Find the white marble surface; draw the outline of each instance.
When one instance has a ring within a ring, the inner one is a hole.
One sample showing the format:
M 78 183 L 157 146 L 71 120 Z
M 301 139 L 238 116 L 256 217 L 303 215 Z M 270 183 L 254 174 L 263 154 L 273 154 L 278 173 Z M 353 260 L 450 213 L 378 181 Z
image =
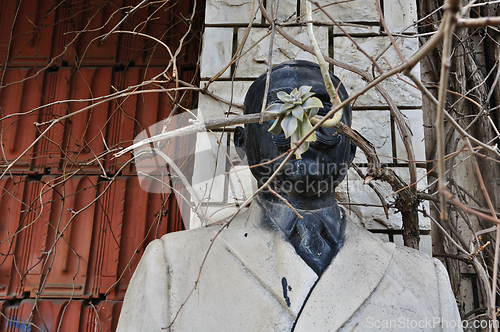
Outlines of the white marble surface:
M 236 78 L 256 78 L 266 71 L 268 66 L 268 60 L 270 36 L 263 38 L 269 31 L 267 28 L 254 28 L 247 41 L 243 49 L 244 54 L 239 62 L 238 68 L 236 70 Z M 297 59 L 307 60 L 316 62 L 314 56 L 302 50 L 289 42 L 280 35 L 276 33 L 273 48 L 273 65 L 278 64 L 285 61 Z M 314 27 L 316 38 L 321 50 L 328 55 L 328 28 L 324 27 Z M 310 44 L 305 27 L 289 27 L 283 29 L 288 33 L 293 36 L 299 41 L 309 46 Z M 245 31 L 246 30 L 242 28 L 238 30 L 238 43 L 242 42 Z
M 351 167 L 346 178 L 337 188 L 336 196 L 340 203 L 350 203 L 344 206 L 349 218 L 353 221 L 369 230 L 402 230 L 402 218 L 400 213 L 395 208 L 389 208 L 389 218 L 386 217 L 384 209 L 382 208 L 380 199 L 371 187 L 364 184 L 362 180 L 355 171 Z M 393 191 L 389 184 L 379 181 L 372 181 L 373 185 L 381 194 L 388 205 L 394 203 L 394 198 Z M 421 168 L 417 168 L 417 178 L 418 182 L 417 189 L 422 190 L 428 185 L 425 176 L 426 170 Z M 408 184 L 410 183 L 409 176 L 409 172 L 407 168 L 399 168 L 395 167 L 394 171 L 399 176 Z M 430 219 L 419 213 L 419 229 L 424 230 L 430 230 Z M 420 203 L 419 209 L 425 209 L 429 212 L 428 202 Z M 362 174 L 366 174 L 367 168 L 361 167 Z
M 371 25 L 360 23 L 345 23 L 341 25 L 342 29 L 335 25 L 334 28 L 334 34 L 344 36 L 346 33 L 352 36 L 360 35 L 373 34 L 380 34 L 380 25 Z
M 207 0 L 206 4 L 205 19 L 205 24 L 248 24 L 253 15 L 252 9 L 254 1 L 252 0 Z M 262 14 L 258 8 L 258 2 L 256 2 L 256 16 L 254 22 L 260 23 Z
M 318 2 L 325 10 L 332 19 L 339 22 L 379 22 L 379 13 L 377 6 L 376 0 L 364 0 L 342 1 L 336 1 L 334 2 L 326 0 L 319 0 Z M 322 21 L 330 23 L 333 21 L 313 4 L 313 20 Z M 301 11 L 304 12 L 305 4 L 305 0 L 301 0 Z
M 232 57 L 232 49 L 234 29 L 232 28 L 216 28 L 206 27 L 203 36 L 203 48 L 201 56 L 201 78 L 210 78 L 218 73 L 229 64 Z M 222 74 L 221 78 L 230 78 L 231 67 L 229 66 L 227 70 Z
M 297 0 L 266 0 L 266 10 L 271 17 L 274 17 L 274 2 L 278 2 L 277 20 L 283 22 L 288 22 L 286 23 L 292 22 L 296 20 L 298 15 L 297 8 Z M 265 22 L 268 24 L 270 22 Z
M 222 98 L 226 101 L 242 105 L 247 91 L 252 82 L 246 81 L 215 81 L 209 86 L 208 91 Z M 242 109 L 235 106 L 230 107 L 227 103 L 215 99 L 208 95 L 200 94 L 198 107 L 206 120 L 218 119 L 224 116 L 239 115 L 243 113 Z M 205 86 L 206 81 L 202 81 L 199 86 Z
M 371 37 L 369 38 L 356 38 L 356 43 L 370 56 L 374 59 L 381 54 L 382 55 L 377 62 L 381 68 L 385 71 L 389 70 L 402 63 L 395 49 L 391 46 L 387 51 L 383 53 L 384 49 L 391 43 L 388 37 Z M 422 104 L 421 94 L 419 90 L 407 83 L 411 81 L 407 78 L 394 76 L 379 84 L 385 88 L 394 101 L 399 106 L 405 106 L 420 107 Z M 356 45 L 352 41 L 346 37 L 334 37 L 334 55 L 336 59 L 372 73 L 372 63 L 363 53 L 358 50 Z M 336 75 L 343 78 L 343 82 L 349 94 L 359 91 L 368 84 L 357 75 L 343 69 L 335 67 L 334 71 Z M 357 99 L 354 106 L 359 107 L 389 107 L 381 95 L 373 88 Z M 418 40 L 414 38 L 400 38 L 397 42 L 398 47 L 406 58 L 414 54 L 418 48 Z M 416 66 L 412 72 L 418 77 L 420 74 L 419 66 Z
M 404 31 L 404 33 L 417 33 L 416 25 L 414 25 L 408 29 L 404 30 L 405 29 L 417 21 L 417 7 L 416 0 L 384 0 L 383 4 L 385 16 L 385 20 L 388 27 L 391 33 L 400 33 Z
M 352 116 L 352 123 L 351 127 L 357 131 L 370 142 L 372 143 L 375 148 L 381 162 L 384 163 L 392 163 L 392 145 L 391 120 L 390 111 L 362 111 L 353 111 Z M 358 148 L 356 152 L 356 156 L 354 160 L 355 163 L 366 163 L 367 161 L 365 154 Z
M 351 332 L 359 325 L 361 331 L 370 331 L 369 318 L 388 321 L 403 318 L 418 322 L 436 318 L 461 321 L 446 271 L 440 262 L 421 252 L 385 242 L 350 222 L 346 226 L 346 239 L 342 248 L 320 277 L 297 254 L 295 249 L 277 227 L 263 227 L 261 222 L 267 220 L 264 213 L 252 206 L 246 214 L 240 216 L 218 235 L 219 225 L 188 231 L 171 233 L 149 244 L 132 278 L 126 295 L 117 328 L 117 332 L 160 331 L 170 326 L 176 331 L 298 331 L 334 331 Z
M 417 109 L 415 110 L 401 110 L 401 111 L 405 117 L 406 121 L 410 128 L 412 134 L 411 141 L 413 145 L 415 157 L 416 161 L 421 163 L 425 162 L 426 158 L 425 153 L 424 130 L 423 123 L 423 115 L 421 109 Z M 397 163 L 407 163 L 408 158 L 405 146 L 402 139 L 396 129 L 395 141 L 396 139 L 396 152 L 398 160 Z

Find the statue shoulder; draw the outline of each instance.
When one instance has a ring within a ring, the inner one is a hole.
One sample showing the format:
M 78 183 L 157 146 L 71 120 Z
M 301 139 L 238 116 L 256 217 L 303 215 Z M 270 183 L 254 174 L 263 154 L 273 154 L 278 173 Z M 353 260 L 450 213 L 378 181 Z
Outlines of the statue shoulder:
M 436 274 L 436 264 L 440 262 L 436 259 L 431 257 L 427 254 L 419 250 L 399 245 L 396 245 L 396 250 L 394 255 L 394 259 L 397 264 L 409 268 L 414 274 Z
M 392 270 L 397 272 L 400 278 L 404 280 L 408 280 L 407 284 L 415 285 L 419 292 L 426 294 L 431 297 L 447 298 L 446 302 L 450 302 L 454 303 L 454 297 L 452 292 L 448 274 L 443 264 L 438 259 L 430 257 L 429 255 L 418 250 L 398 245 L 395 252 L 393 259 L 394 268 Z

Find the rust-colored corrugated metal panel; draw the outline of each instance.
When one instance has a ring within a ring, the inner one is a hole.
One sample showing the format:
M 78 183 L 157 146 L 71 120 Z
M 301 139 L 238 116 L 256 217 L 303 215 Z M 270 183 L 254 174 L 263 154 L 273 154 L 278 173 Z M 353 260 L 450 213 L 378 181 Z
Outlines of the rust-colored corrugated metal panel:
M 6 65 L 6 55 L 8 50 L 8 66 L 34 66 L 40 69 L 49 63 L 51 54 L 52 42 L 52 37 L 55 18 L 55 5 L 54 1 L 48 0 L 42 0 L 38 1 L 2 1 L 1 5 L 0 20 L 0 61 L 0 65 Z
M 0 315 L 0 331 L 37 330 L 36 325 L 43 331 L 115 331 L 126 288 L 147 244 L 166 233 L 183 229 L 182 218 L 175 195 L 148 193 L 141 188 L 131 163 L 109 187 L 100 165 L 94 161 L 98 155 L 107 175 L 116 174 L 131 156 L 116 160 L 101 155 L 106 149 L 104 139 L 109 147 L 128 146 L 141 131 L 167 117 L 175 106 L 166 92 L 130 96 L 101 104 L 57 124 L 12 168 L 14 176 L 0 181 L 0 258 L 0 300 L 0 309 L 9 320 Z M 4 68 L 12 23 L 15 17 L 8 61 L 0 86 L 15 82 L 20 83 L 0 89 L 1 117 L 30 110 L 48 103 L 55 103 L 28 114 L 2 119 L 2 142 L 6 160 L 0 161 L 0 167 L 20 155 L 38 135 L 33 123 L 50 121 L 91 104 L 76 100 L 102 96 L 147 80 L 162 72 L 171 59 L 167 51 L 150 39 L 126 34 L 113 34 L 102 44 L 94 38 L 110 30 L 139 0 L 120 0 L 112 2 L 97 0 L 70 0 L 59 2 L 48 0 L 3 1 L 0 5 L 0 68 Z M 179 39 L 187 30 L 187 21 L 194 1 L 178 1 L 168 3 L 152 2 L 129 17 L 118 29 L 148 33 L 168 44 L 173 53 L 179 45 Z M 199 36 L 190 35 L 177 59 L 177 68 L 180 79 L 192 83 L 198 58 Z M 164 151 L 173 156 L 177 154 L 189 155 L 189 143 L 179 138 L 166 145 Z M 196 93 L 189 92 L 179 103 L 190 110 L 196 105 Z M 180 183 L 174 179 L 168 182 L 188 198 Z M 188 163 L 181 168 L 189 179 L 191 172 Z M 34 299 L 38 294 L 37 313 L 32 314 Z M 51 67 L 35 76 L 36 71 L 49 63 Z M 203 19 L 199 17 L 193 20 L 194 25 L 202 25 Z M 162 83 L 163 88 L 175 87 L 172 83 Z M 47 123 L 37 127 L 40 132 L 47 128 Z M 83 28 L 96 30 L 81 33 Z M 79 170 L 78 176 L 69 172 Z M 171 71 L 162 80 L 172 76 Z M 90 203 L 102 193 L 95 203 Z
M 33 180 L 26 180 L 25 185 L 23 204 L 23 213 L 20 220 L 20 225 L 22 229 L 18 236 L 18 244 L 16 248 L 16 255 L 21 258 L 18 266 L 20 275 L 16 274 L 12 278 L 20 277 L 23 281 L 23 290 L 34 293 L 34 288 L 38 288 L 42 281 L 40 277 L 43 271 L 47 250 L 47 237 L 49 230 L 50 217 L 54 191 L 50 189 L 51 182 L 44 182 Z M 25 288 L 25 284 L 32 285 Z
M 12 304 L 5 303 L 2 311 L 3 315 L 2 322 L 0 326 L 0 332 L 40 331 L 47 332 L 74 332 L 79 330 L 79 326 L 84 325 L 82 319 L 86 316 L 86 312 L 91 310 L 90 306 L 81 301 L 75 300 L 42 300 L 26 299 L 19 302 Z M 98 329 L 93 331 L 99 331 Z
M 24 304 L 20 301 L 16 301 L 13 305 L 6 302 L 2 305 L 2 313 L 0 321 L 0 332 L 10 332 L 27 331 L 31 331 L 32 327 L 28 322 L 29 317 L 33 306 Z
M 146 93 L 131 95 L 120 99 L 115 106 L 108 133 L 107 141 L 110 148 L 126 147 L 131 145 L 136 135 L 145 129 L 164 118 L 168 117 L 173 107 L 167 93 Z M 165 68 L 155 67 L 147 68 L 133 67 L 117 74 L 117 81 L 122 89 L 148 81 L 162 72 Z M 130 158 L 130 154 L 116 159 L 111 159 L 111 155 L 107 155 L 105 165 L 113 173 L 119 170 Z M 134 174 L 134 168 L 132 163 L 122 171 L 123 175 Z M 158 86 L 150 86 L 139 88 L 142 90 L 158 89 Z M 171 83 L 161 85 L 165 88 L 176 87 Z
M 40 123 L 44 123 L 55 119 L 67 114 L 68 106 L 66 103 L 56 103 L 54 102 L 65 100 L 68 93 L 69 82 L 66 81 L 66 78 L 71 76 L 71 68 L 62 68 L 56 71 L 51 71 L 45 72 L 45 78 L 43 86 L 44 105 L 49 104 L 50 106 L 43 107 L 40 111 Z M 60 172 L 59 168 L 61 163 L 63 152 L 63 140 L 65 128 L 64 122 L 54 125 L 39 141 L 35 146 L 35 158 L 31 169 L 38 173 L 49 173 L 56 174 Z M 47 125 L 40 125 L 38 129 L 42 132 L 49 126 Z
M 82 315 L 80 326 L 80 332 L 93 332 L 97 331 L 102 332 L 112 332 L 116 331 L 117 326 L 120 313 L 122 306 L 122 301 L 101 301 L 96 308 L 91 308 L 91 310 L 85 310 L 84 312 L 86 316 Z
M 48 103 L 54 103 L 43 109 L 40 122 L 47 122 L 68 114 L 76 112 L 84 108 L 88 109 L 54 125 L 35 147 L 36 157 L 34 169 L 42 170 L 47 169 L 53 174 L 75 171 L 80 169 L 86 173 L 95 174 L 103 174 L 102 169 L 96 159 L 105 149 L 104 140 L 108 127 L 108 119 L 110 102 L 103 103 L 98 100 L 91 101 L 88 99 L 93 99 L 107 95 L 111 92 L 111 85 L 113 72 L 111 67 L 85 67 L 77 70 L 70 67 L 64 67 L 55 72 L 48 72 L 43 91 Z M 39 127 L 40 131 L 46 130 L 48 124 Z M 88 108 L 93 105 L 97 106 Z
M 100 197 L 96 204 L 97 207 L 94 219 L 95 224 L 92 239 L 92 251 L 90 257 L 90 261 L 85 293 L 89 297 L 99 298 L 102 294 L 106 294 L 109 289 L 116 283 L 119 277 L 118 272 L 118 265 L 122 235 L 124 204 L 126 192 L 126 179 L 121 177 L 112 182 L 103 182 L 98 185 L 98 194 Z M 137 223 L 145 222 L 138 219 Z
M 0 180 L 0 275 L 0 299 L 5 299 L 17 297 L 22 294 L 22 290 L 16 266 L 19 262 L 20 258 L 16 253 L 16 246 L 19 240 L 17 234 L 20 229 L 21 212 L 23 208 L 24 181 L 25 177 L 18 176 L 6 178 Z
M 112 252 L 118 248 L 110 241 L 108 248 L 108 254 L 105 262 L 108 266 L 103 269 L 103 275 L 100 287 L 101 291 L 105 291 L 106 299 L 117 300 L 123 299 L 127 286 L 147 244 L 169 232 L 181 230 L 182 224 L 175 201 L 175 195 L 171 194 L 164 196 L 146 192 L 140 188 L 139 182 L 136 177 L 125 177 L 118 180 L 114 185 L 121 189 L 125 188 L 125 194 L 114 189 L 115 197 L 114 204 L 123 204 L 123 208 L 113 208 L 113 214 L 108 214 L 112 228 L 118 231 L 121 227 L 121 236 L 116 236 L 116 240 L 119 240 L 119 253 Z M 116 264 L 117 270 L 112 264 Z
M 22 188 L 22 200 L 17 202 L 22 206 L 21 213 L 16 212 L 17 208 L 9 210 L 16 213 L 15 217 L 17 221 L 17 226 L 13 223 L 12 227 L 16 226 L 15 242 L 12 247 L 14 253 L 12 265 L 6 262 L 0 266 L 7 268 L 11 265 L 10 280 L 8 292 L 2 297 L 7 299 L 22 298 L 25 290 L 24 285 L 28 273 L 36 273 L 41 270 L 42 266 L 43 256 L 48 228 L 48 217 L 50 213 L 50 204 L 52 191 L 43 191 L 44 187 L 42 183 L 38 181 L 27 180 L 21 177 L 20 182 L 13 184 L 5 180 L 6 189 L 12 192 L 19 191 L 18 188 Z M 4 236 L 1 236 L 0 242 L 8 239 Z M 5 205 L 0 208 L 7 208 Z M 8 221 L 2 218 L 1 221 Z
M 3 84 L 5 87 L 0 90 L 0 118 L 4 118 L 0 122 L 1 142 L 3 146 L 0 165 L 4 167 L 22 154 L 30 145 L 37 135 L 37 131 L 33 123 L 38 121 L 39 111 L 21 115 L 21 113 L 29 111 L 41 105 L 42 94 L 40 88 L 43 83 L 44 73 L 40 73 L 37 77 L 29 78 L 35 74 L 35 69 L 23 68 L 9 68 L 0 72 L 3 77 Z M 25 173 L 29 171 L 33 160 L 33 148 L 30 148 L 27 152 L 11 169 L 12 172 L 23 172 Z M 29 98 L 24 97 L 29 94 Z
M 86 282 L 91 246 L 91 241 L 93 229 L 93 218 L 96 204 L 92 204 L 96 197 L 97 191 L 97 178 L 88 176 L 75 176 L 65 181 L 63 185 L 58 186 L 54 183 L 51 185 L 56 185 L 53 189 L 49 220 L 49 225 L 45 249 L 46 254 L 42 271 L 29 271 L 26 278 L 25 291 L 29 291 L 33 297 L 38 291 L 41 297 L 47 298 L 54 297 L 69 297 L 80 298 L 84 297 L 84 290 Z M 44 286 L 40 293 L 39 286 L 41 277 L 45 278 Z M 52 177 L 44 177 L 41 181 L 51 183 Z
M 4 314 L 0 316 L 0 332 L 14 332 L 29 331 L 58 332 L 115 332 L 120 312 L 122 305 L 122 301 L 102 301 L 95 305 L 87 301 L 77 300 L 41 300 L 27 299 L 13 303 L 6 302 L 0 303 L 0 311 Z
M 72 300 L 39 300 L 36 304 L 36 308 L 33 313 L 33 318 L 25 321 L 34 325 L 32 329 L 36 331 L 34 327 L 38 327 L 41 331 L 52 332 L 72 332 L 76 331 L 75 327 L 79 326 L 82 311 L 85 307 L 82 301 Z M 35 300 L 30 299 L 21 301 L 21 306 L 24 305 L 29 308 L 34 308 Z
M 130 95 L 126 97 L 118 99 L 113 105 L 113 113 L 110 121 L 107 139 L 107 143 L 110 149 L 122 148 L 131 145 L 136 134 L 134 130 L 135 124 L 136 106 L 138 95 Z M 127 87 L 136 85 L 142 82 L 141 78 L 141 69 L 134 67 L 115 73 L 114 82 L 119 89 L 123 89 Z M 107 155 L 105 161 L 106 169 L 113 173 L 121 170 L 123 175 L 127 175 L 131 174 L 133 168 L 131 164 L 125 165 L 130 158 L 129 155 L 114 159 L 111 155 Z M 123 165 L 126 167 L 122 169 Z
M 108 127 L 107 123 L 109 112 L 110 102 L 101 103 L 98 101 L 84 101 L 82 102 L 73 102 L 69 103 L 69 112 L 74 113 L 92 105 L 94 106 L 66 120 L 64 125 L 65 131 L 64 140 L 65 154 L 60 167 L 62 171 L 67 172 L 74 171 L 80 169 L 87 173 L 102 174 L 101 167 L 94 159 L 105 150 L 104 140 Z M 96 68 L 89 68 L 85 67 L 78 70 L 63 78 L 70 81 L 70 88 L 66 99 L 77 100 L 86 100 L 107 95 L 111 92 L 112 69 L 108 67 Z
M 123 29 L 131 31 L 138 31 L 158 39 L 166 43 L 173 55 L 177 50 L 180 39 L 184 36 L 188 29 L 185 19 L 189 17 L 193 7 L 192 1 L 178 1 L 174 2 L 161 2 L 151 3 L 149 6 L 138 9 L 131 18 L 126 21 L 122 27 Z M 120 47 L 119 51 L 118 62 L 125 63 L 132 63 L 142 66 L 166 66 L 171 59 L 169 54 L 169 50 L 152 39 L 144 36 L 130 35 L 122 35 L 121 44 L 129 47 Z M 189 48 L 183 47 L 176 60 L 178 65 L 182 66 L 186 65 L 195 66 L 198 58 L 197 49 L 198 51 L 199 41 L 195 40 Z M 128 3 L 136 5 L 140 1 L 134 0 Z M 147 20 L 148 24 L 144 24 Z
M 66 62 L 71 66 L 76 65 L 77 67 L 98 65 L 100 66 L 107 65 L 111 66 L 116 64 L 117 46 L 119 35 L 115 33 L 108 36 L 104 42 L 100 42 L 102 37 L 120 22 L 123 4 L 123 0 L 116 0 L 111 2 L 99 0 L 74 0 L 69 2 L 67 1 L 58 8 L 61 17 L 65 17 L 65 21 L 61 25 L 65 36 L 64 45 L 71 44 L 62 57 L 62 61 Z M 73 39 L 80 34 L 76 40 L 72 43 Z
M 104 294 L 109 299 L 122 299 L 131 276 L 147 244 L 165 233 L 182 230 L 182 221 L 174 194 L 164 196 L 141 190 L 137 177 L 119 177 L 113 182 L 103 182 L 96 185 L 96 178 L 74 177 L 68 180 L 61 186 L 55 186 L 60 177 L 44 176 L 41 181 L 20 182 L 24 185 L 24 207 L 29 211 L 20 217 L 21 207 L 10 209 L 19 213 L 13 220 L 21 220 L 18 224 L 14 224 L 10 233 L 15 232 L 14 225 L 22 230 L 15 239 L 14 245 L 17 260 L 17 270 L 2 271 L 2 284 L 6 285 L 4 298 L 21 298 L 26 291 L 34 297 L 43 282 L 44 286 L 40 294 L 40 298 L 101 298 Z M 87 206 L 89 207 L 71 219 L 74 213 Z M 100 196 L 94 205 L 89 205 L 98 195 Z M 7 262 L 12 266 L 14 256 Z M 3 270 L 9 265 L 2 263 Z M 2 208 L 8 203 L 2 201 Z M 4 184 L 9 189 L 9 181 Z M 21 277 L 25 287 L 21 287 Z

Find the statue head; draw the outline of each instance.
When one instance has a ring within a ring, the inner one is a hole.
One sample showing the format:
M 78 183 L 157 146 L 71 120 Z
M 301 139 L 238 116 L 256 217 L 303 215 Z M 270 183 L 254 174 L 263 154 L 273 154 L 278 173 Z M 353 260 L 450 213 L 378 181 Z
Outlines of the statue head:
M 308 150 L 298 159 L 294 156 L 288 161 L 273 183 L 272 188 L 279 193 L 288 197 L 306 198 L 330 196 L 334 194 L 335 187 L 342 181 L 354 157 L 356 146 L 346 137 L 336 133 L 335 128 L 320 128 L 316 132 L 317 141 L 310 143 Z M 267 106 L 277 101 L 277 92 L 282 91 L 289 93 L 294 89 L 303 86 L 311 86 L 311 92 L 322 101 L 324 107 L 318 111 L 318 115 L 323 116 L 331 109 L 331 103 L 318 65 L 309 61 L 295 60 L 280 64 L 272 68 L 268 96 L 264 98 L 266 79 L 266 74 L 262 74 L 250 87 L 245 97 L 244 108 L 244 114 L 260 113 L 264 99 Z M 274 121 L 267 121 L 261 125 L 257 123 L 245 124 L 245 128 L 236 127 L 234 139 L 238 153 L 242 156 L 246 153 L 250 166 L 259 165 L 251 168 L 252 173 L 260 187 L 270 177 L 284 159 L 278 157 L 290 149 L 290 139 L 285 137 L 284 131 L 277 135 L 273 135 L 268 131 Z M 330 73 L 332 80 L 342 101 L 348 98 L 348 94 L 338 78 Z M 351 125 L 351 105 L 345 105 L 342 120 L 347 125 Z

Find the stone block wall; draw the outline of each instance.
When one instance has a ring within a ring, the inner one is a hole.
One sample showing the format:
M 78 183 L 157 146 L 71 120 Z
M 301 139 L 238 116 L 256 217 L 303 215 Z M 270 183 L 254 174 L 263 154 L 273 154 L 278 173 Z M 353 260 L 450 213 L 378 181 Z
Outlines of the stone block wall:
M 208 91 L 233 104 L 226 103 L 206 95 L 199 95 L 199 113 L 204 120 L 241 114 L 243 101 L 247 90 L 253 80 L 266 71 L 268 64 L 271 33 L 270 25 L 258 7 L 258 1 L 242 0 L 207 0 L 201 62 L 201 86 L 205 86 L 218 73 L 218 79 L 209 84 Z M 333 19 L 340 23 L 355 42 L 350 39 L 322 11 L 315 9 L 313 13 L 314 29 L 320 47 L 325 54 L 335 59 L 376 74 L 369 59 L 358 49 L 358 45 L 374 59 L 382 69 L 387 70 L 402 63 L 383 28 L 376 0 L 360 0 L 335 2 L 323 0 L 319 2 Z M 206 155 L 195 160 L 193 186 L 199 200 L 203 202 L 200 211 L 214 223 L 232 214 L 239 204 L 256 189 L 256 185 L 247 167 L 239 165 L 240 161 L 231 142 L 234 128 L 226 128 L 220 131 L 198 134 L 197 152 L 213 149 L 208 159 Z M 353 102 L 353 127 L 369 140 L 375 147 L 383 163 L 392 168 L 409 184 L 409 172 L 406 152 L 387 103 L 377 91 L 371 90 Z M 375 192 L 368 186 L 363 184 L 362 178 L 351 168 L 345 181 L 339 186 L 337 195 L 352 220 L 390 241 L 402 244 L 401 226 L 402 222 L 401 215 L 391 208 L 387 217 Z M 416 160 L 420 161 L 418 171 L 418 188 L 423 189 L 427 186 L 426 175 L 421 93 L 403 77 L 393 77 L 382 84 L 398 107 L 402 110 L 412 134 L 412 141 Z M 396 43 L 404 56 L 409 57 L 419 48 L 418 40 L 413 34 L 417 31 L 413 24 L 417 19 L 416 0 L 385 0 L 382 8 L 386 22 L 392 34 L 396 36 Z M 309 45 L 304 23 L 304 0 L 280 0 L 276 18 L 286 32 L 302 43 Z M 315 60 L 314 56 L 294 45 L 276 32 L 272 52 L 272 65 L 293 59 Z M 351 95 L 367 84 L 358 75 L 332 66 L 331 70 L 341 79 Z M 421 214 L 420 219 L 421 238 L 420 249 L 431 254 L 430 221 Z M 373 182 L 389 203 L 393 201 L 389 184 Z M 366 171 L 366 158 L 359 150 L 354 161 L 362 172 Z M 267 12 L 272 16 L 273 0 L 263 2 Z M 192 217 L 191 228 L 201 226 L 200 220 Z M 416 75 L 420 74 L 418 66 L 414 71 Z M 419 208 L 428 210 L 428 206 L 423 205 Z M 229 65 L 236 55 L 237 61 Z

